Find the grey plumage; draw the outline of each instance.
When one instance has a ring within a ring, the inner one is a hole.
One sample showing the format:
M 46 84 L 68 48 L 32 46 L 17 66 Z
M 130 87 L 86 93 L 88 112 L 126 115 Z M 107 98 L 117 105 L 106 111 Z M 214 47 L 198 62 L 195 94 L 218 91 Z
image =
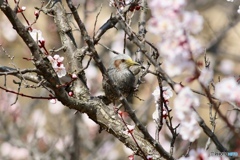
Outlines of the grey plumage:
M 107 71 L 114 83 L 123 95 L 123 96 L 127 97 L 133 93 L 135 84 L 135 74 L 136 74 L 140 71 L 140 66 L 137 62 L 134 62 L 128 55 L 122 54 L 120 54 L 116 56 L 111 60 L 108 70 L 107 68 Z M 114 102 L 118 100 L 119 98 L 115 92 L 112 88 L 106 81 L 107 80 L 103 79 L 103 87 L 106 97 L 112 102 Z M 135 67 L 136 69 L 133 71 L 130 70 L 130 67 L 133 67 L 134 65 Z M 135 66 L 139 66 L 139 67 L 137 67 Z

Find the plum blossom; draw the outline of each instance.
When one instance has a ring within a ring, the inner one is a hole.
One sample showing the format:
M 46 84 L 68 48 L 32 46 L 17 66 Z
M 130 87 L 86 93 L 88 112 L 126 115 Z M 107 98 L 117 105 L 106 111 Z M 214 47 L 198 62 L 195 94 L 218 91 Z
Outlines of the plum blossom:
M 39 42 L 44 42 L 45 40 L 43 37 L 43 36 L 41 31 L 36 29 L 32 29 L 32 31 L 29 31 L 31 36 L 34 40 L 34 41 L 38 42 L 41 41 Z
M 223 60 L 222 60 L 220 64 L 219 69 L 223 74 L 228 75 L 232 74 L 234 68 L 234 64 L 233 61 L 225 59 Z
M 168 86 L 163 86 L 162 88 L 163 92 L 163 96 L 164 100 L 166 100 L 170 99 L 173 95 L 172 89 Z M 157 88 L 153 91 L 152 95 L 154 96 L 155 100 L 155 101 L 159 101 L 158 100 L 160 97 L 160 88 L 159 87 L 155 87 Z
M 195 141 L 200 135 L 201 131 L 200 126 L 199 128 L 198 123 L 196 119 L 197 119 L 197 116 L 195 112 L 188 112 L 190 113 L 186 114 L 184 118 L 186 118 L 181 121 L 181 124 L 179 128 L 179 134 L 182 136 L 183 140 L 189 140 L 191 142 Z
M 178 12 L 180 12 L 186 5 L 186 1 L 184 0 L 160 0 L 162 1 L 156 0 L 149 0 L 149 2 L 148 4 L 152 11 L 153 16 L 165 15 L 166 14 L 173 16 L 171 17 L 177 16 Z
M 134 155 L 132 154 L 133 155 L 129 155 L 128 158 L 130 160 L 134 160 Z
M 183 14 L 183 24 L 185 29 L 194 34 L 196 34 L 200 32 L 203 28 L 203 17 L 197 12 L 196 11 L 192 12 L 185 11 Z
M 173 62 L 166 60 L 164 64 L 163 65 L 164 69 L 165 68 L 166 73 L 168 73 L 168 75 L 172 77 L 176 76 L 180 74 L 187 69 L 189 70 L 187 71 L 191 71 L 191 73 L 193 72 L 194 68 L 194 63 L 190 61 L 189 61 L 182 63 L 184 61 L 179 61 L 175 63 L 172 61 Z
M 206 88 L 208 86 L 210 82 L 213 78 L 213 70 L 209 68 L 206 68 L 202 69 L 201 73 L 198 79 L 199 79 L 199 80 Z
M 230 78 L 225 78 L 223 79 L 215 85 L 215 94 L 216 98 L 217 98 L 222 101 L 234 101 L 236 97 L 233 95 L 235 94 L 233 94 L 236 89 L 238 85 L 236 81 L 233 77 L 228 77 Z
M 2 143 L 0 148 L 0 152 L 3 157 L 8 157 L 9 159 L 20 160 L 24 159 L 28 159 L 30 158 L 30 154 L 28 150 L 25 148 L 13 146 L 13 145 L 7 142 L 3 142 L 5 143 Z
M 181 135 L 184 140 L 188 140 L 191 142 L 195 141 L 200 136 L 201 130 L 198 124 L 197 120 L 198 116 L 196 114 L 192 109 L 192 107 L 196 108 L 199 107 L 200 103 L 198 97 L 191 91 L 189 87 L 183 87 L 179 92 L 177 96 L 174 100 L 174 111 L 175 116 L 179 122 L 180 124 L 179 130 L 178 130 L 180 135 Z
M 157 36 L 161 38 L 158 43 L 157 46 L 160 51 L 163 58 L 163 67 L 168 75 L 172 77 L 180 74 L 184 71 L 188 71 L 190 73 L 194 73 L 194 65 L 195 65 L 192 61 L 197 58 L 203 53 L 203 49 L 201 45 L 191 34 L 197 34 L 202 30 L 203 26 L 203 19 L 201 15 L 196 11 L 191 12 L 186 10 L 185 12 L 186 0 L 148 0 L 149 7 L 152 12 L 152 18 L 148 22 L 147 28 L 149 32 L 151 32 Z
M 75 73 L 71 75 L 71 78 L 74 79 L 78 79 L 76 78 L 78 77 Z
M 53 56 L 48 56 L 48 58 L 51 63 L 53 68 L 57 74 L 59 78 L 60 78 L 66 75 L 66 68 L 65 68 L 63 63 L 62 63 L 64 59 L 64 57 L 60 57 L 59 55 L 55 55 L 52 57 Z
M 169 19 L 163 18 L 162 19 L 153 17 L 148 21 L 148 28 L 149 32 L 151 32 L 157 34 L 162 34 L 166 31 L 170 31 L 169 32 L 174 30 L 174 26 L 173 24 L 174 22 Z
M 162 87 L 163 92 L 163 96 L 165 103 L 166 104 L 168 108 L 166 109 L 167 108 L 163 107 L 163 111 L 162 115 L 164 119 L 168 114 L 168 110 L 171 110 L 169 106 L 168 105 L 168 101 L 173 95 L 172 89 L 168 86 L 163 86 L 165 87 Z M 152 94 L 154 97 L 156 105 L 156 109 L 152 115 L 152 118 L 156 121 L 160 120 L 159 119 L 159 105 L 158 101 L 160 97 L 161 91 L 160 93 L 160 89 L 161 88 L 157 87 L 156 88 Z
M 191 107 L 199 107 L 200 103 L 199 98 L 193 93 L 189 87 L 185 87 L 183 88 L 182 88 L 177 96 L 174 100 L 174 106 L 178 111 L 185 112 L 189 112 L 191 109 Z
M 155 121 L 159 121 L 159 111 L 158 106 L 160 105 L 156 104 L 156 110 L 153 112 L 152 117 Z M 165 108 L 163 108 L 162 115 L 163 118 L 165 119 L 168 115 L 168 110 Z M 167 107 L 169 108 L 168 105 Z
M 223 79 L 215 85 L 215 97 L 222 101 L 233 102 L 240 106 L 240 86 L 237 82 L 233 77 L 228 77 Z
M 147 160 L 153 160 L 153 157 L 151 155 L 147 155 Z

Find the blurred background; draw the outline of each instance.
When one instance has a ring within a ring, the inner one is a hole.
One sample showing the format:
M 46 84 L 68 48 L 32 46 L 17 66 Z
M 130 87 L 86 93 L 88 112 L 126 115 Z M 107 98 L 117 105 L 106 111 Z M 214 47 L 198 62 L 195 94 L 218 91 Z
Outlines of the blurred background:
M 55 159 L 59 160 L 66 159 L 100 160 L 117 160 L 128 159 L 127 157 L 132 154 L 131 150 L 126 148 L 124 145 L 111 135 L 104 131 L 99 134 L 99 127 L 84 114 L 76 113 L 64 106 L 59 102 L 52 104 L 48 100 L 32 99 L 19 96 L 0 90 L 0 159 L 11 159 L 15 160 L 36 159 Z M 218 82 L 220 77 L 234 76 L 239 79 L 240 67 L 240 35 L 239 16 L 238 12 L 240 1 L 230 2 L 223 0 L 199 0 L 191 1 L 189 0 L 186 9 L 191 11 L 196 10 L 204 17 L 204 26 L 203 31 L 196 36 L 206 51 L 206 55 L 210 62 L 210 66 L 214 69 L 214 83 Z M 10 23 L 2 12 L 0 12 L 0 65 L 19 69 L 34 68 L 33 62 L 23 59 L 32 57 L 30 51 L 17 34 Z M 152 117 L 155 107 L 154 97 L 151 95 L 157 85 L 157 80 L 152 74 L 147 74 L 137 93 L 138 98 L 133 99 L 132 106 L 136 111 L 137 116 L 148 128 L 150 133 L 154 136 L 156 127 Z M 90 36 L 94 35 L 94 24 L 98 15 L 95 32 L 116 12 L 114 8 L 109 7 L 109 0 L 73 0 L 74 4 L 79 6 L 78 10 L 81 17 L 84 22 Z M 105 46 L 115 51 L 122 53 L 124 49 L 124 32 L 117 25 L 117 29 L 113 28 L 104 34 L 96 48 L 106 67 L 108 66 L 109 59 L 115 55 L 108 50 Z M 33 28 L 41 30 L 48 50 L 61 47 L 60 39 L 53 18 L 41 13 L 39 18 Z M 102 75 L 92 60 L 90 64 L 85 71 L 88 83 L 92 96 L 103 95 L 102 84 Z M 233 151 L 240 153 L 240 140 L 233 138 L 225 124 L 218 118 L 215 132 L 224 146 Z M 30 23 L 35 20 L 34 7 L 41 7 L 41 1 L 37 0 L 20 0 L 20 6 L 26 6 L 24 13 Z M 239 113 L 233 110 L 229 104 L 223 103 L 220 109 L 228 117 L 230 122 L 236 126 L 240 127 L 239 118 Z M 18 78 L 11 76 L 0 76 L 0 86 L 16 91 L 19 87 L 15 82 L 21 82 Z M 27 87 L 21 86 L 20 93 L 33 96 L 48 96 L 49 92 L 44 89 L 33 87 Z M 201 99 L 201 106 L 198 112 L 210 127 L 209 110 L 209 105 L 207 100 L 203 96 L 199 96 Z M 167 151 L 169 150 L 171 137 L 166 127 L 162 129 L 160 136 L 160 142 Z M 179 157 L 190 143 L 178 139 L 176 145 L 175 157 Z M 69 14 L 75 38 L 80 48 L 85 44 L 81 40 L 81 36 L 71 15 Z M 138 48 L 132 43 L 127 40 L 127 46 L 124 51 L 134 58 Z M 196 143 L 198 148 L 204 148 L 207 141 L 207 138 L 203 132 L 200 138 Z M 132 20 L 132 27 L 137 33 L 137 26 L 139 18 L 139 12 L 134 12 Z M 146 39 L 154 44 L 159 38 L 147 32 Z M 201 92 L 201 88 L 198 84 L 193 82 L 190 87 Z M 177 82 L 185 82 L 184 76 L 180 76 L 173 78 Z M 211 144 L 209 150 L 216 150 L 215 144 Z M 147 19 L 151 18 L 151 12 L 147 9 Z M 23 84 L 28 85 L 36 85 L 29 82 L 23 80 Z M 84 65 L 87 65 L 89 57 L 86 56 Z M 63 1 L 66 10 L 70 13 L 65 1 Z M 19 17 L 26 26 L 26 23 L 19 13 Z M 204 57 L 199 57 L 198 62 L 204 61 Z M 12 7 L 14 7 L 13 1 L 8 0 Z M 62 51 L 57 54 L 64 56 Z M 148 62 L 144 61 L 143 65 L 146 66 Z M 65 63 L 66 68 L 69 65 Z M 79 156 L 76 155 L 76 149 Z

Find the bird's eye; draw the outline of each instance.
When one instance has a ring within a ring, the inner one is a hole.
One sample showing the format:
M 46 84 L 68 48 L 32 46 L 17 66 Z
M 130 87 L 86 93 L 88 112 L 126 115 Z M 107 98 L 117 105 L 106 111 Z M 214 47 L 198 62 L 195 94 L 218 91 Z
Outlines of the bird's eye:
M 125 62 L 125 59 L 121 59 L 121 62 Z

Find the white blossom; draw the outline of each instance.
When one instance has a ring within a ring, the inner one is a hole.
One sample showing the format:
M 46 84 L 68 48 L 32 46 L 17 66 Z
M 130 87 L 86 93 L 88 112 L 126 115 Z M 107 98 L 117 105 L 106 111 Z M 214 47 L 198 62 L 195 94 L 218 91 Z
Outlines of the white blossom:
M 201 83 L 206 87 L 208 86 L 210 82 L 213 78 L 213 70 L 208 68 L 203 68 L 199 77 L 200 78 L 198 78 Z
M 159 44 L 158 42 L 157 46 L 160 51 L 163 58 L 163 67 L 168 75 L 171 77 L 179 75 L 184 71 L 188 71 L 188 73 L 193 74 L 194 72 L 194 64 L 190 59 L 192 58 L 197 59 L 203 52 L 203 48 L 199 42 L 192 36 L 189 34 L 197 34 L 202 30 L 203 26 L 203 19 L 201 15 L 196 11 L 191 12 L 185 11 L 184 7 L 186 6 L 186 0 L 149 0 L 149 8 L 151 9 L 152 17 L 148 22 L 147 27 L 148 31 L 160 37 Z
M 166 100 L 170 99 L 173 95 L 172 89 L 168 86 L 163 86 L 162 88 L 163 92 L 163 96 L 164 100 Z M 152 95 L 154 96 L 155 100 L 155 101 L 159 101 L 158 100 L 160 97 L 160 88 L 159 87 L 155 87 L 157 88 L 153 91 Z
M 191 111 L 189 112 L 185 115 L 184 119 L 182 119 L 180 125 L 179 130 L 179 134 L 182 136 L 183 140 L 190 140 L 188 141 L 192 142 L 199 138 L 201 131 L 201 129 L 198 124 L 197 120 L 197 116 L 195 112 Z
M 48 58 L 51 63 L 53 68 L 57 74 L 59 78 L 60 78 L 66 75 L 66 68 L 65 68 L 63 63 L 62 63 L 64 59 L 64 57 L 60 57 L 59 55 L 54 55 L 54 57 L 50 56 L 48 56 Z
M 222 73 L 226 75 L 228 75 L 232 74 L 234 68 L 234 64 L 233 61 L 225 59 L 221 61 L 219 68 Z
M 193 107 L 198 107 L 200 104 L 199 98 L 193 93 L 189 87 L 185 87 L 182 89 L 181 90 L 177 96 L 174 100 L 174 109 L 175 107 L 178 111 L 187 112 L 192 109 L 190 108 Z
M 36 29 L 32 29 L 34 30 L 30 31 L 29 30 L 30 34 L 34 40 L 35 41 L 38 43 L 40 41 L 46 41 L 44 39 L 41 31 Z
M 216 98 L 217 98 L 222 101 L 234 101 L 235 98 L 233 94 L 234 90 L 236 89 L 238 85 L 236 81 L 233 77 L 228 77 L 230 78 L 225 78 L 220 81 L 220 82 L 215 85 L 215 94 Z

